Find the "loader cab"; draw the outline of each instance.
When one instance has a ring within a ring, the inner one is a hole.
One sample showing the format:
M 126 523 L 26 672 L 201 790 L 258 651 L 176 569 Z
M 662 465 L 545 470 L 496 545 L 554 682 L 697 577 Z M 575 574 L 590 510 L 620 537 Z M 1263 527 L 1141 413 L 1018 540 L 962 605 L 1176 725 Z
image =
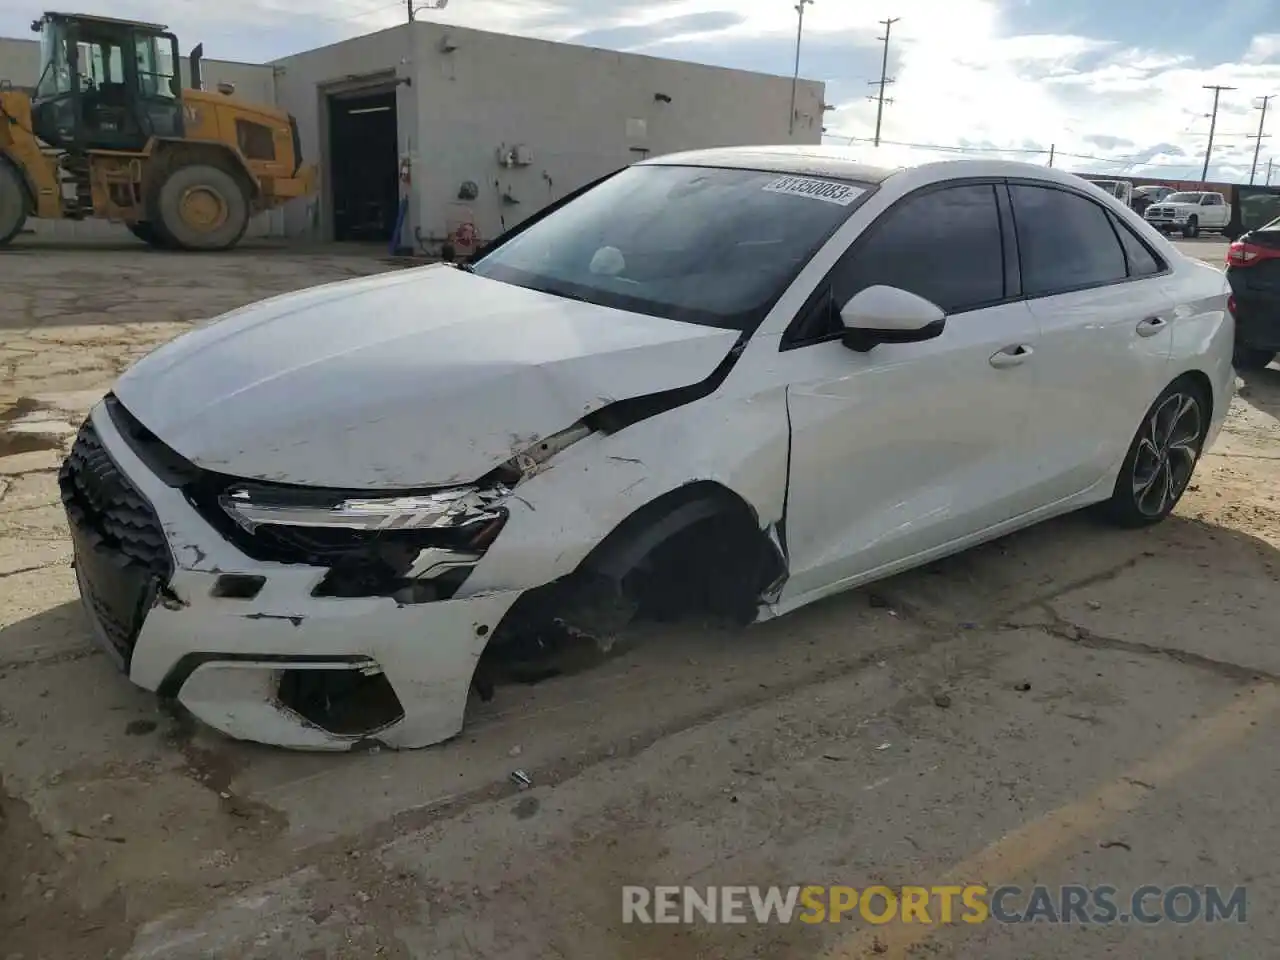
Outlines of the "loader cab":
M 37 136 L 51 146 L 75 152 L 87 150 L 141 151 L 152 136 L 180 137 L 184 126 L 177 39 L 165 26 L 83 15 L 49 13 L 31 25 L 41 36 L 41 72 L 32 103 L 33 128 Z

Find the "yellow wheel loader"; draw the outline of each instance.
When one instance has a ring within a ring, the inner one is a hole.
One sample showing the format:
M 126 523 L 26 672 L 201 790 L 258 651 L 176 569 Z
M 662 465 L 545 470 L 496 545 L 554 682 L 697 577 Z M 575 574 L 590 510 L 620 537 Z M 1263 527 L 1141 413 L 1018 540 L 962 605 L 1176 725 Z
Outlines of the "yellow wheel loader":
M 0 246 L 19 233 L 27 217 L 74 220 L 100 218 L 124 223 L 136 237 L 157 248 L 224 251 L 239 242 L 252 215 L 315 192 L 316 167 L 302 163 L 296 120 L 285 111 L 236 99 L 232 85 L 220 83 L 217 93 L 202 90 L 199 46 L 190 55 L 192 89 L 182 89 L 177 38 L 160 25 L 78 14 L 47 13 L 31 27 L 41 36 L 41 74 L 34 90 L 0 87 Z

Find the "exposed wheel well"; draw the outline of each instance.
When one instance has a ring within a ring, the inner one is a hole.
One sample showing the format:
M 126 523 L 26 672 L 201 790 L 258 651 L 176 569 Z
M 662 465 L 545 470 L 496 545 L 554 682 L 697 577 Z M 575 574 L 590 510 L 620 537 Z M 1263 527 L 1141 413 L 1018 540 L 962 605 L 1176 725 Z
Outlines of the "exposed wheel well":
M 639 508 L 615 527 L 583 560 L 571 574 L 522 595 L 497 628 L 476 672 L 475 686 L 486 699 L 497 679 L 538 679 L 564 671 L 553 665 L 565 647 L 585 641 L 607 649 L 618 632 L 635 619 L 667 621 L 698 616 L 742 623 L 754 620 L 761 593 L 786 575 L 785 559 L 747 501 L 717 482 L 701 481 L 684 485 Z M 521 664 L 522 676 L 512 670 L 513 664 Z
M 1205 373 L 1199 370 L 1191 370 L 1180 375 L 1170 382 L 1170 386 L 1186 383 L 1194 387 L 1201 395 L 1206 404 L 1209 418 L 1213 417 L 1214 395 L 1211 381 Z

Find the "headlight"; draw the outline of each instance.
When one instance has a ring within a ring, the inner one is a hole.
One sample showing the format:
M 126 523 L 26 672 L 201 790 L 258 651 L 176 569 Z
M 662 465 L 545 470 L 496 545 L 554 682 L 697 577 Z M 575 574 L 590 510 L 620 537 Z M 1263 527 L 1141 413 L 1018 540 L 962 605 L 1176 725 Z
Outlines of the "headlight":
M 219 498 L 220 507 L 242 528 L 251 533 L 260 525 L 272 525 L 369 531 L 419 530 L 453 528 L 495 520 L 503 516 L 501 505 L 510 492 L 504 486 L 487 489 L 464 487 L 417 495 L 385 497 L 359 497 L 325 501 L 321 495 L 299 494 L 295 496 L 243 486 L 228 491 Z

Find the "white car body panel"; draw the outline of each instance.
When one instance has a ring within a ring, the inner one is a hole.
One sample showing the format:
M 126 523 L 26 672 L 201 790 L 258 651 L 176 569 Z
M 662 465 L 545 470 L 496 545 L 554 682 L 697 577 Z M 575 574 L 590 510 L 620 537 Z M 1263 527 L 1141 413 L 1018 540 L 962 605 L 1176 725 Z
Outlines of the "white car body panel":
M 789 351 L 779 358 L 789 387 L 792 450 L 787 529 L 791 571 L 782 599 L 802 595 L 828 582 L 844 582 L 891 560 L 983 529 L 1023 513 L 1032 506 L 1025 493 L 1032 462 L 1027 455 L 1027 412 L 1034 398 L 1032 366 L 1028 363 L 996 371 L 989 359 L 1005 348 L 1021 345 L 1034 357 L 1040 336 L 1026 304 L 1018 302 L 950 317 L 941 337 L 917 344 L 884 344 L 865 354 L 852 353 L 837 340 Z
M 129 678 L 146 689 L 163 689 L 185 668 L 177 698 L 201 720 L 231 736 L 302 749 L 344 750 L 366 739 L 403 749 L 441 742 L 460 731 L 476 662 L 504 618 L 525 593 L 568 575 L 627 518 L 661 498 L 703 481 L 727 490 L 749 507 L 760 530 L 786 552 L 782 590 L 759 598 L 760 620 L 1110 496 L 1135 427 L 1154 397 L 1181 372 L 1207 376 L 1215 398 L 1209 442 L 1220 429 L 1233 391 L 1232 332 L 1223 274 L 1185 257 L 1114 199 L 1098 199 L 1127 218 L 1172 266 L 1167 275 L 1035 301 L 1019 300 L 952 316 L 937 339 L 854 352 L 834 341 L 781 351 L 782 333 L 851 242 L 895 201 L 923 186 L 959 177 L 1030 177 L 1082 190 L 1074 176 L 1011 162 L 936 163 L 890 174 L 805 265 L 746 342 L 726 376 L 704 395 L 610 433 L 592 432 L 525 474 L 506 502 L 507 521 L 452 600 L 400 604 L 389 597 L 313 597 L 326 567 L 253 560 L 213 528 L 181 492 L 150 472 L 100 403 L 90 419 L 111 458 L 158 514 L 175 566 L 167 601 L 150 609 L 133 650 Z M 703 382 L 734 349 L 738 333 L 627 313 L 541 294 L 439 267 L 316 288 L 250 306 L 161 348 L 122 377 L 115 394 L 162 441 L 199 466 L 240 477 L 371 491 L 468 482 L 609 402 Z M 379 730 L 344 736 L 322 729 L 281 704 L 275 692 L 282 669 L 322 669 L 383 671 L 402 705 L 405 718 Z M 809 148 L 710 151 L 663 161 L 716 166 L 742 163 L 810 176 L 856 175 L 845 151 Z M 266 585 L 250 601 L 213 597 L 212 587 L 225 574 L 262 576 Z M 1154 336 L 1140 336 L 1135 325 L 1150 312 L 1168 320 Z M 992 364 L 994 355 L 1017 344 L 1028 348 L 1019 364 Z
M 470 482 L 523 449 L 613 401 L 696 383 L 710 374 L 736 343 L 736 332 L 627 313 L 481 279 L 442 265 L 360 280 L 354 290 L 332 286 L 330 300 L 306 291 L 239 310 L 231 317 L 180 336 L 138 362 L 118 382 L 114 391 L 127 408 L 170 446 L 199 467 L 242 478 L 336 488 L 396 490 Z M 429 428 L 431 443 L 423 447 L 405 441 Z M 423 424 L 431 409 L 451 411 Z M 307 397 L 305 416 L 299 417 L 297 397 Z

